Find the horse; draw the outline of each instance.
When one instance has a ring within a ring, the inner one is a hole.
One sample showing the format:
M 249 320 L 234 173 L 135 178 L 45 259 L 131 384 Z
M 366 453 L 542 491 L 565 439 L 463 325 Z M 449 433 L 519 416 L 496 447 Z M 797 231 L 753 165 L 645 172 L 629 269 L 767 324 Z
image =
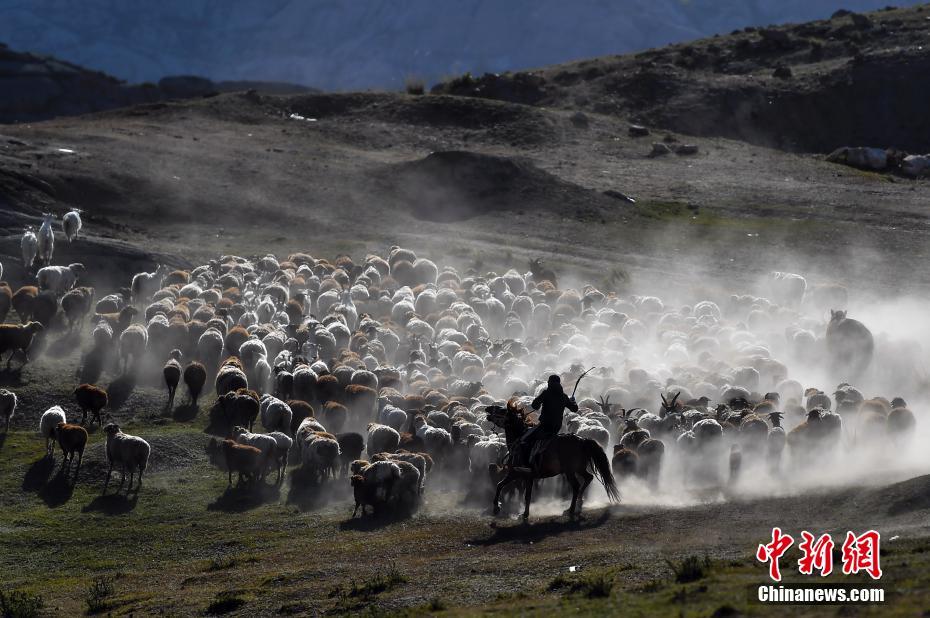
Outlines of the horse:
M 493 511 L 496 516 L 501 510 L 500 496 L 503 490 L 510 484 L 519 480 L 525 480 L 525 506 L 523 514 L 524 521 L 528 520 L 534 480 L 563 475 L 572 489 L 572 501 L 565 513 L 574 519 L 582 510 L 582 495 L 593 478 L 597 477 L 604 487 L 611 502 L 619 502 L 620 498 L 607 455 L 596 441 L 570 434 L 557 434 L 538 456 L 539 463 L 529 474 L 517 472 L 512 465 L 505 466 L 505 476 L 497 485 L 494 501 Z M 528 413 L 517 406 L 517 401 L 514 397 L 504 406 L 487 406 L 487 420 L 504 429 L 508 448 L 512 452 L 515 444 L 530 426 L 527 419 Z

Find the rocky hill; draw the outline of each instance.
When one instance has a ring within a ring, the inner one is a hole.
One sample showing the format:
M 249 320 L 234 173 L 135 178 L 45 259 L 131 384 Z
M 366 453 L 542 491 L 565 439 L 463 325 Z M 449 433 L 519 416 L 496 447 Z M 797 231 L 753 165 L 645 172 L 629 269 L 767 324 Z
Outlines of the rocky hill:
M 532 71 L 473 77 L 468 74 L 435 86 L 434 92 L 491 98 L 532 105 L 573 109 L 618 116 L 695 135 L 721 136 L 789 150 L 828 152 L 845 145 L 867 145 L 923 152 L 930 150 L 930 116 L 926 113 L 930 84 L 924 77 L 930 73 L 930 6 L 862 14 L 839 10 L 831 19 L 781 27 L 745 28 L 730 34 L 628 55 L 589 59 Z

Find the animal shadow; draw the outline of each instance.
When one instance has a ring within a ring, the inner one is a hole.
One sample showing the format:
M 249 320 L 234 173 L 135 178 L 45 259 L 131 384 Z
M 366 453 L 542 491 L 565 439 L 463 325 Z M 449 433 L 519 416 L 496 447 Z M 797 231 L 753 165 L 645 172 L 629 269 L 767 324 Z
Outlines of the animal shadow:
M 80 383 L 96 384 L 102 375 L 107 358 L 106 352 L 99 348 L 94 348 L 85 354 L 77 374 L 78 379 Z
M 192 404 L 184 404 L 174 408 L 172 415 L 173 420 L 179 422 L 186 422 L 194 420 L 197 416 L 199 412 L 199 407 Z
M 108 407 L 115 409 L 121 407 L 129 398 L 135 388 L 136 380 L 135 375 L 131 373 L 127 373 L 116 378 L 110 383 L 107 389 L 108 399 Z
M 81 335 L 79 329 L 69 333 L 66 331 L 64 335 L 55 340 L 48 343 L 40 353 L 46 352 L 50 354 L 54 357 L 60 356 L 68 353 L 80 345 L 81 339 Z
M 295 506 L 302 511 L 310 511 L 324 507 L 334 500 L 343 498 L 348 492 L 336 482 L 320 481 L 300 468 L 294 468 L 290 473 L 290 486 L 286 503 Z
M 254 509 L 266 503 L 278 501 L 280 494 L 280 488 L 274 485 L 270 485 L 264 482 L 260 482 L 254 485 L 244 484 L 229 487 L 211 503 L 206 508 L 211 511 L 242 512 Z
M 38 495 L 49 507 L 54 508 L 62 505 L 68 502 L 73 495 L 76 479 L 70 477 L 71 470 L 59 467 L 58 473 L 42 487 L 38 490 Z
M 40 491 L 46 484 L 55 467 L 55 461 L 53 457 L 44 456 L 31 464 L 23 478 L 22 487 L 22 491 Z
M 130 494 L 123 494 L 119 493 L 99 495 L 81 509 L 83 513 L 94 512 L 100 512 L 109 515 L 116 515 L 128 513 L 135 509 L 138 499 L 138 492 L 135 491 Z
M 557 536 L 566 532 L 581 531 L 602 526 L 610 517 L 609 509 L 604 509 L 594 518 L 585 517 L 577 520 L 551 519 L 529 523 L 520 523 L 509 525 L 492 524 L 494 530 L 490 537 L 481 539 L 473 539 L 466 542 L 476 546 L 490 546 L 505 543 L 515 542 L 520 543 L 537 543 L 549 537 Z
M 10 386 L 15 387 L 23 386 L 22 373 L 22 366 L 18 365 L 7 368 L 6 363 L 0 361 L 0 387 L 6 387 Z

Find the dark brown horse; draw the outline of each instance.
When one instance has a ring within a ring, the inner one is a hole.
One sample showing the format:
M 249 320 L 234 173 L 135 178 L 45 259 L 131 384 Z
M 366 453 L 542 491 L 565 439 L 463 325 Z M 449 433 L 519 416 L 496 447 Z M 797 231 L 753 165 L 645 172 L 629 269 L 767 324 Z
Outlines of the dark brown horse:
M 558 434 L 538 456 L 538 464 L 529 475 L 518 473 L 511 464 L 504 467 L 506 475 L 497 485 L 494 501 L 494 515 L 498 514 L 501 508 L 500 497 L 505 487 L 519 480 L 525 480 L 525 507 L 523 515 L 524 520 L 528 519 L 534 479 L 540 479 L 563 475 L 573 490 L 572 501 L 566 513 L 574 518 L 582 510 L 582 495 L 595 475 L 601 481 L 611 502 L 619 502 L 620 496 L 606 455 L 601 447 L 593 440 L 569 434 Z M 517 405 L 516 399 L 511 399 L 506 407 L 490 406 L 486 408 L 488 420 L 504 429 L 508 448 L 512 451 L 515 444 L 528 428 L 527 413 Z

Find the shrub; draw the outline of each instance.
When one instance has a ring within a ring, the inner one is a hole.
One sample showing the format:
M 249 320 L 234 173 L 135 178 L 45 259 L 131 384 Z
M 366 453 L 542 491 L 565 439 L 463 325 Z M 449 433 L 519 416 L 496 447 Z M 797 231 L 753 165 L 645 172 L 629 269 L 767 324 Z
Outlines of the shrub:
M 85 596 L 85 600 L 87 607 L 87 613 L 92 614 L 99 613 L 107 609 L 108 605 L 108 598 L 112 596 L 114 592 L 114 577 L 101 576 L 97 578 L 88 589 Z
M 414 95 L 423 95 L 425 92 L 425 82 L 421 78 L 409 76 L 405 80 L 405 90 L 407 94 Z
M 0 591 L 0 615 L 4 618 L 32 618 L 40 615 L 44 607 L 44 601 L 42 597 L 38 595 L 34 595 L 24 591 Z
M 563 575 L 559 575 L 550 582 L 548 589 L 552 591 L 564 589 L 566 594 L 576 594 L 584 596 L 588 598 L 601 598 L 609 596 L 613 588 L 614 583 L 612 574 L 608 572 L 595 572 L 579 577 L 568 577 Z
M 667 560 L 666 561 L 674 574 L 676 582 L 681 583 L 687 583 L 699 580 L 705 577 L 710 566 L 710 560 L 706 557 L 701 559 L 696 556 L 692 555 L 677 563 Z

